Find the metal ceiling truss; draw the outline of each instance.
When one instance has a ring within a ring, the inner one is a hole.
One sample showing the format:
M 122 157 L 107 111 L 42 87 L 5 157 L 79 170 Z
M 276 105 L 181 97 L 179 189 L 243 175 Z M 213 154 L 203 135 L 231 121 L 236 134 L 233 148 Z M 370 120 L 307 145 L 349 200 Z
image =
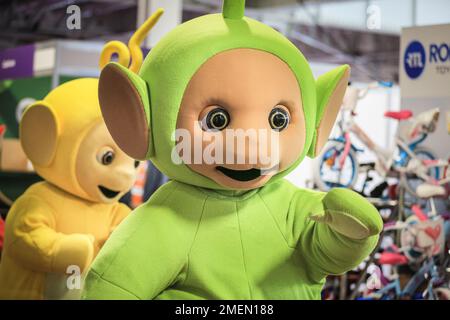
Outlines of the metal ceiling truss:
M 290 38 L 310 60 L 331 63 L 350 63 L 353 67 L 352 77 L 358 80 L 398 80 L 398 61 L 399 37 L 395 35 L 373 33 L 368 31 L 343 29 L 320 26 L 318 22 L 320 17 L 320 5 L 311 10 L 311 3 L 319 3 L 330 2 L 330 0 L 247 0 L 248 15 L 271 25 Z M 67 39 L 126 39 L 135 28 L 137 16 L 137 0 L 74 0 L 68 1 L 46 0 L 0 0 L 0 48 L 16 46 L 21 44 L 58 38 Z M 221 0 L 183 0 L 183 21 L 188 20 L 207 13 L 220 11 Z M 267 6 L 274 6 L 278 9 L 302 7 L 310 20 L 308 24 L 301 24 L 294 15 L 294 10 L 284 10 L 289 15 L 284 15 L 282 19 L 266 15 Z M 82 30 L 68 30 L 66 26 L 67 13 L 65 9 L 73 3 L 81 7 L 82 21 Z

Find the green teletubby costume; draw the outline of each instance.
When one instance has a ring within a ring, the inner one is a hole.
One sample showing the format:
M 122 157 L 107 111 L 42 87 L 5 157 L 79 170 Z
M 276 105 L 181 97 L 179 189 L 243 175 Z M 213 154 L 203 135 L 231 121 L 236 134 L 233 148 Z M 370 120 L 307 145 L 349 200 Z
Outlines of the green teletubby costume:
M 94 262 L 85 282 L 84 297 L 88 299 L 318 299 L 327 274 L 342 274 L 357 265 L 375 248 L 382 226 L 382 221 L 376 209 L 358 194 L 346 189 L 334 189 L 326 194 L 297 188 L 282 178 L 299 164 L 306 155 L 315 156 L 324 142 L 323 131 L 328 135 L 332 126 L 321 121 L 332 108 L 333 123 L 343 95 L 333 96 L 339 83 L 347 83 L 349 66 L 342 66 L 315 80 L 304 56 L 289 40 L 268 26 L 244 16 L 245 0 L 225 0 L 223 14 L 207 15 L 180 25 L 163 38 L 147 57 L 138 75 L 115 63 L 107 64 L 100 78 L 99 98 L 105 120 L 112 135 L 120 147 L 131 156 L 138 159 L 151 159 L 172 181 L 161 187 L 149 200 L 126 219 L 111 236 Z M 301 90 L 306 126 L 306 147 L 292 166 L 274 176 L 261 188 L 245 191 L 229 190 L 186 166 L 173 164 L 170 154 L 175 144 L 172 135 L 176 127 L 178 113 L 185 89 L 196 71 L 209 59 L 218 53 L 239 48 L 257 49 L 275 55 L 289 66 L 297 79 Z

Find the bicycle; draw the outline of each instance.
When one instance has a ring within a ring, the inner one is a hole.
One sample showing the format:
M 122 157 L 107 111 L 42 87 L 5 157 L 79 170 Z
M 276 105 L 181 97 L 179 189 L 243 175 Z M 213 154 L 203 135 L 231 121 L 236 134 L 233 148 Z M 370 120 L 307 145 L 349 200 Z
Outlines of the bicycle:
M 439 184 L 432 185 L 424 183 L 417 187 L 416 194 L 429 202 L 430 211 L 426 212 L 417 204 L 412 205 L 411 210 L 413 214 L 404 221 L 402 215 L 398 215 L 397 220 L 385 222 L 382 238 L 389 237 L 390 232 L 399 233 L 398 246 L 394 243 L 386 247 L 381 253 L 375 252 L 369 257 L 369 263 L 362 274 L 366 275 L 370 266 L 374 266 L 378 270 L 377 279 L 380 285 L 374 290 L 364 293 L 362 299 L 370 300 L 377 299 L 416 298 L 421 299 L 425 298 L 432 299 L 450 299 L 450 290 L 448 281 L 449 265 L 449 250 L 444 248 L 448 247 L 450 236 L 450 216 L 445 214 L 438 214 L 433 199 L 437 197 L 447 197 L 448 195 L 444 187 Z M 399 273 L 396 269 L 400 267 L 406 267 L 415 271 L 402 289 Z M 380 266 L 391 266 L 393 273 L 389 275 L 382 274 Z M 351 297 L 356 298 L 363 280 L 361 278 Z M 419 292 L 420 287 L 425 285 L 424 292 Z M 376 261 L 379 266 L 372 264 Z
M 400 178 L 400 183 L 405 186 L 406 191 L 415 196 L 415 187 L 425 180 L 439 179 L 440 175 L 439 168 L 433 168 L 430 172 L 426 166 L 426 161 L 433 161 L 437 158 L 433 152 L 420 144 L 426 139 L 430 133 L 434 132 L 439 118 L 439 109 L 433 109 L 420 113 L 417 117 L 413 117 L 413 113 L 409 110 L 402 110 L 397 112 L 389 111 L 385 113 L 386 117 L 402 122 L 395 139 L 395 148 L 391 150 L 384 149 L 376 144 L 355 121 L 357 102 L 365 97 L 370 90 L 382 87 L 391 87 L 392 83 L 376 82 L 363 89 L 357 89 L 350 86 L 347 91 L 338 123 L 338 127 L 341 132 L 339 136 L 330 140 L 314 164 L 314 180 L 319 189 L 327 191 L 334 187 L 354 188 L 361 172 L 366 171 L 366 181 L 363 188 L 363 193 L 366 184 L 369 170 L 374 169 L 384 180 L 388 176 Z M 364 145 L 375 154 L 376 160 L 374 164 L 363 164 L 358 161 L 358 154 L 365 150 L 357 147 L 352 142 L 351 133 L 360 139 Z M 409 167 L 411 170 L 403 171 L 397 169 Z M 415 166 L 409 165 L 412 161 Z M 411 171 L 414 167 L 416 171 Z M 420 175 L 415 174 L 420 171 Z

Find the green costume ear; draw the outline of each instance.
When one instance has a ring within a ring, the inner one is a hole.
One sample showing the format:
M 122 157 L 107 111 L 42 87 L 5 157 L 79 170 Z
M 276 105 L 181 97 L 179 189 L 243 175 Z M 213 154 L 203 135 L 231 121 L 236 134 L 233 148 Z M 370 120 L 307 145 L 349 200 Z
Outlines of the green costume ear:
M 350 75 L 350 68 L 347 64 L 334 69 L 319 77 L 316 82 L 317 102 L 317 112 L 313 142 L 310 147 L 307 155 L 312 158 L 318 155 L 328 139 L 340 109 L 347 86 Z
M 109 63 L 101 72 L 99 83 L 99 100 L 103 117 L 110 133 L 119 147 L 132 158 L 142 160 L 152 156 L 153 152 L 153 147 L 151 129 L 149 92 L 145 81 L 133 72 L 117 63 Z

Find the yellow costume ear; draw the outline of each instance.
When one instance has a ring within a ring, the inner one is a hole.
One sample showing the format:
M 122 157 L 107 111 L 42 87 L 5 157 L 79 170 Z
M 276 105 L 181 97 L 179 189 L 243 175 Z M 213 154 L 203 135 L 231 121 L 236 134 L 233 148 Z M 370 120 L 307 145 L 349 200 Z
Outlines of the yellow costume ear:
M 32 163 L 39 166 L 45 167 L 50 165 L 55 154 L 59 132 L 59 126 L 57 118 L 54 112 L 45 101 L 39 101 L 28 107 L 22 117 L 20 123 L 20 139 L 23 150 Z
M 319 77 L 316 82 L 317 100 L 318 107 L 317 111 L 315 131 L 313 141 L 308 152 L 308 157 L 314 157 L 318 155 L 328 140 L 330 134 L 342 104 L 343 99 L 347 88 L 350 75 L 350 67 L 347 65 L 343 65 Z
M 101 72 L 99 84 L 99 100 L 103 117 L 111 135 L 119 147 L 132 158 L 142 160 L 151 156 L 153 152 L 150 121 L 150 103 L 147 85 L 140 77 L 128 69 L 116 63 L 109 63 Z

